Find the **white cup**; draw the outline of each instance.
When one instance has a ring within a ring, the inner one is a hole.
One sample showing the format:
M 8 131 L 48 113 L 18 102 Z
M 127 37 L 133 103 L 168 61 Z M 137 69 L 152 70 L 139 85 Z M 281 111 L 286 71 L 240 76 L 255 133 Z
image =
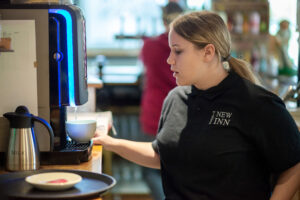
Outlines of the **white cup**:
M 73 120 L 71 121 L 66 121 L 66 131 L 70 138 L 79 143 L 86 143 L 90 141 L 94 135 L 96 130 L 96 121 L 94 120 Z

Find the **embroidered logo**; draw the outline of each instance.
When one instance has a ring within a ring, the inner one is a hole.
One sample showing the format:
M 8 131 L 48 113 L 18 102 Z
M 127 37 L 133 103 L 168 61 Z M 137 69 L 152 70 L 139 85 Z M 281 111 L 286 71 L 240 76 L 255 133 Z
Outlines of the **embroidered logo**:
M 231 112 L 217 111 L 212 111 L 212 115 L 209 122 L 209 125 L 215 125 L 228 126 L 231 120 L 232 114 Z

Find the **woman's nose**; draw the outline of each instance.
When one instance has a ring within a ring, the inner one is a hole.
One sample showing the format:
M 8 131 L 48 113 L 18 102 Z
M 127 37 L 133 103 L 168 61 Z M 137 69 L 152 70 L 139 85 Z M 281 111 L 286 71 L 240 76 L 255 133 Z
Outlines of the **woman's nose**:
M 167 63 L 170 65 L 174 65 L 174 62 L 175 64 L 173 57 L 172 59 L 171 53 L 167 59 Z

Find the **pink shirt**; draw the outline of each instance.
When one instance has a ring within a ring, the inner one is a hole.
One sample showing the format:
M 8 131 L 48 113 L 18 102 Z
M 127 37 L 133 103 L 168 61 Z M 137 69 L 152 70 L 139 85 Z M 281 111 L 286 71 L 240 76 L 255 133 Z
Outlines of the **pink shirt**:
M 168 43 L 168 33 L 165 33 L 153 38 L 148 38 L 144 40 L 144 44 L 141 52 L 140 57 L 143 62 L 146 69 L 144 88 L 141 105 L 141 110 L 140 119 L 142 130 L 146 133 L 153 135 L 157 134 L 158 125 L 163 102 L 169 91 L 176 86 L 175 78 L 174 78 L 170 69 L 170 65 L 167 64 L 167 59 L 170 53 L 170 49 Z

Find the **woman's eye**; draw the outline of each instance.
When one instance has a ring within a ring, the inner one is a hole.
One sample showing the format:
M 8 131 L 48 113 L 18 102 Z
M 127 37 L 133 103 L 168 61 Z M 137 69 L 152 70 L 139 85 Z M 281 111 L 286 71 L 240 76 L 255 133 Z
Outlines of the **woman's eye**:
M 175 50 L 175 52 L 178 56 L 182 51 L 178 50 Z

